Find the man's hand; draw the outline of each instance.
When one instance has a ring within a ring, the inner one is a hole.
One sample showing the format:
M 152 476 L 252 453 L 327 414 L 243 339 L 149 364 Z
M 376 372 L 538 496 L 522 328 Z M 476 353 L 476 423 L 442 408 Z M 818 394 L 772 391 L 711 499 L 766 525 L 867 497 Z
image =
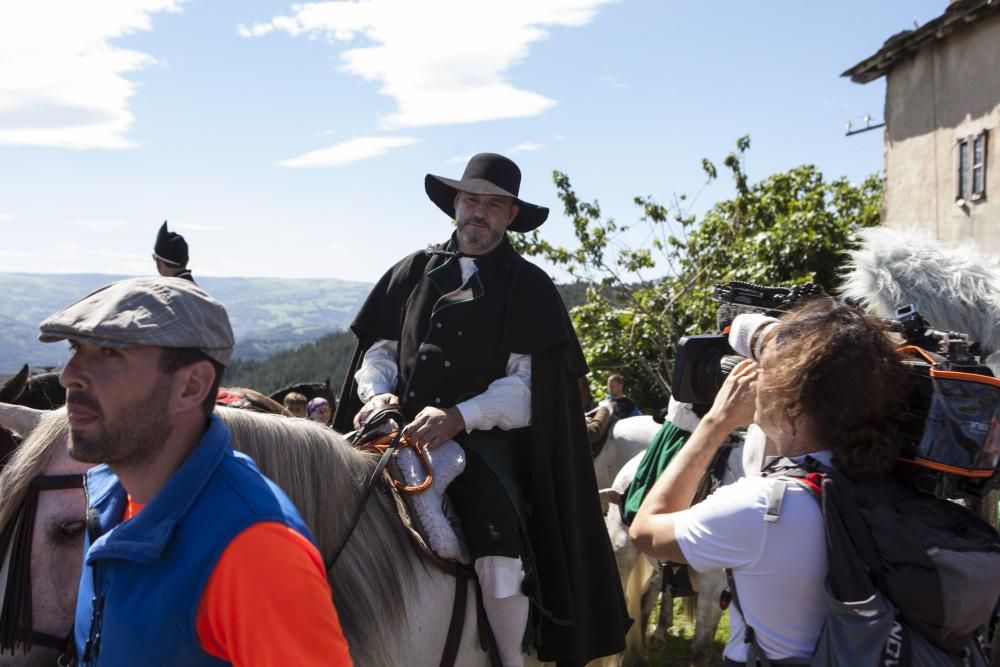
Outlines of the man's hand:
M 364 421 L 373 413 L 381 408 L 391 404 L 398 404 L 399 400 L 396 395 L 389 393 L 383 393 L 371 397 L 354 418 L 354 425 L 355 429 L 359 429 Z
M 415 444 L 431 448 L 439 446 L 465 429 L 465 422 L 457 407 L 453 407 L 443 410 L 433 407 L 424 407 L 404 430 L 405 436 Z
M 746 426 L 753 422 L 755 410 L 756 386 L 758 364 L 748 359 L 735 366 L 720 389 L 711 408 L 706 416 L 719 422 L 722 431 L 729 432 L 737 428 Z

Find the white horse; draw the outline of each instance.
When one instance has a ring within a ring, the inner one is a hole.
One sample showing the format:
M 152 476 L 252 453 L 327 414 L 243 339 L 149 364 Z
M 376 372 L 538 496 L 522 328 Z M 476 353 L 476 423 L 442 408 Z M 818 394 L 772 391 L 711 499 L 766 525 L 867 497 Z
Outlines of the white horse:
M 661 574 L 657 561 L 638 552 L 629 539 L 628 528 L 623 522 L 618 501 L 623 496 L 634 477 L 645 452 L 640 451 L 622 467 L 609 488 L 602 488 L 602 501 L 610 503 L 605 521 L 617 562 L 630 616 L 639 620 L 626 636 L 625 663 L 644 661 L 648 648 L 645 635 L 645 623 L 655 606 L 660 594 Z M 724 573 L 720 571 L 697 573 L 692 570 L 697 590 L 695 612 L 695 633 L 691 648 L 691 666 L 704 667 L 710 663 L 713 640 L 721 618 L 720 595 L 727 585 Z M 746 441 L 734 439 L 734 445 L 728 457 L 721 483 L 730 484 L 746 474 L 758 474 L 766 454 L 767 445 L 762 431 L 752 426 Z M 665 597 L 660 602 L 660 611 L 649 639 L 653 641 L 663 640 L 672 622 L 672 599 Z M 686 424 L 693 429 L 693 424 Z
M 399 519 L 390 496 L 377 491 L 370 496 L 358 524 L 328 576 L 354 663 L 361 665 L 387 666 L 402 664 L 431 667 L 440 663 L 455 595 L 456 579 L 417 552 Z M 288 492 L 315 537 L 324 560 L 328 562 L 347 531 L 345 523 L 360 500 L 362 486 L 375 468 L 375 457 L 353 450 L 340 435 L 315 423 L 219 407 L 218 412 L 233 433 L 234 446 L 254 458 L 262 471 Z M 71 632 L 81 560 L 85 504 L 82 491 L 41 493 L 33 530 L 31 557 L 32 612 L 29 626 L 64 638 Z M 63 410 L 41 416 L 41 425 L 26 439 L 0 477 L 0 533 L 6 521 L 17 516 L 32 479 L 41 474 L 69 471 L 79 473 L 88 467 L 66 458 L 66 414 Z M 473 583 L 468 583 L 468 602 L 455 665 L 475 667 L 488 665 L 488 656 L 479 646 Z M 43 651 L 36 643 L 25 655 L 20 644 L 12 656 L 2 655 L 2 665 L 54 664 L 58 651 Z M 27 573 L 4 567 L 0 591 L 10 576 L 27 578 Z M 539 664 L 529 655 L 526 664 Z
M 637 454 L 645 450 L 660 428 L 651 416 L 643 415 L 617 420 L 612 424 L 606 441 L 599 454 L 593 459 L 598 490 L 610 487 L 615 477 L 625 464 Z M 606 512 L 608 508 L 606 500 L 602 496 L 602 509 Z
M 8 543 L 2 546 L 0 576 L 0 607 L 4 612 L 3 625 L 19 633 L 34 633 L 33 646 L 26 655 L 19 649 L 10 654 L 0 651 L 0 666 L 55 664 L 70 638 L 80 575 L 85 524 L 85 500 L 82 486 L 41 490 L 36 479 L 55 480 L 84 473 L 91 466 L 70 459 L 65 446 L 68 429 L 65 411 L 50 413 L 0 403 L 0 423 L 27 438 L 13 454 L 0 476 L 0 533 L 10 526 L 11 531 Z M 30 556 L 30 579 L 26 571 L 15 589 L 8 590 L 8 577 L 17 575 L 14 548 L 18 541 L 22 557 Z M 18 525 L 24 520 L 23 509 L 29 497 L 34 505 L 34 525 Z M 30 591 L 31 607 L 26 607 L 5 596 L 19 597 Z M 29 615 L 22 626 L 18 610 Z

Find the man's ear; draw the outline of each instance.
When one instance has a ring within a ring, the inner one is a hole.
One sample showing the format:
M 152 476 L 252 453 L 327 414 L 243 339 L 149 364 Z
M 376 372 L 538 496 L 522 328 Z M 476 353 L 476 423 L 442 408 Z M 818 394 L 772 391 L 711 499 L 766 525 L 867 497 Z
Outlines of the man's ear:
M 203 360 L 182 367 L 175 372 L 175 404 L 179 410 L 200 409 L 215 381 L 215 369 L 209 361 Z
M 506 227 L 510 228 L 509 227 L 517 217 L 521 208 L 516 204 L 511 204 L 511 210 L 510 217 L 506 226 Z

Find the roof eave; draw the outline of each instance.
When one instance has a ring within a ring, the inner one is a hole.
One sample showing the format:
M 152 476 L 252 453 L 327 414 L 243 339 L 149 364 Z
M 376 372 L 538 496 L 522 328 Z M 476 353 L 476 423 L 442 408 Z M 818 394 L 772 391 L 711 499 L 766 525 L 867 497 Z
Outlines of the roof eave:
M 1000 11 L 1000 0 L 957 0 L 949 5 L 945 13 L 914 30 L 906 31 L 890 37 L 879 51 L 843 72 L 841 76 L 848 77 L 855 83 L 865 84 L 884 75 L 903 59 L 919 50 L 929 42 L 941 39 L 987 16 Z

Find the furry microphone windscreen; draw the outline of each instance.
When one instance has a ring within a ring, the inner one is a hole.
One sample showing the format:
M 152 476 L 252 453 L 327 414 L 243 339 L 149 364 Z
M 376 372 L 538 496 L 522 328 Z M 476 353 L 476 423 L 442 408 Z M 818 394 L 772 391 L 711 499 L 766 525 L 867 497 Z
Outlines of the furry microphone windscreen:
M 984 361 L 996 374 L 1000 374 L 1000 262 L 997 257 L 980 254 L 970 242 L 953 247 L 933 239 L 924 232 L 916 229 L 903 231 L 874 226 L 860 231 L 861 247 L 851 253 L 841 288 L 842 295 L 860 301 L 879 316 L 894 317 L 896 308 L 910 304 L 936 329 L 963 332 L 982 344 Z

